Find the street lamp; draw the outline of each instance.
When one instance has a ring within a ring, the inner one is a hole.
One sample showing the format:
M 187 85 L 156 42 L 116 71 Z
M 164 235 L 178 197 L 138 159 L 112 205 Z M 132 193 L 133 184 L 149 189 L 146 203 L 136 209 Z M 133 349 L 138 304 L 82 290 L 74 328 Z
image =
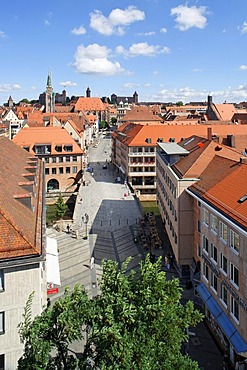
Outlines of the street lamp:
M 89 216 L 86 212 L 84 216 L 82 216 L 82 219 L 85 224 L 85 234 L 84 239 L 87 239 L 87 225 L 89 220 Z

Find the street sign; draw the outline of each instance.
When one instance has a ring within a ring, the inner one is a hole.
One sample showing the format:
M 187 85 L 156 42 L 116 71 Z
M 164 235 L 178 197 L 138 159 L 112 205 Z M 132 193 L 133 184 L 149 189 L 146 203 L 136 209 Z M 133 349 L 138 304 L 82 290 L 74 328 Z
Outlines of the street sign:
M 51 289 L 47 289 L 47 295 L 58 293 L 58 288 L 53 288 Z

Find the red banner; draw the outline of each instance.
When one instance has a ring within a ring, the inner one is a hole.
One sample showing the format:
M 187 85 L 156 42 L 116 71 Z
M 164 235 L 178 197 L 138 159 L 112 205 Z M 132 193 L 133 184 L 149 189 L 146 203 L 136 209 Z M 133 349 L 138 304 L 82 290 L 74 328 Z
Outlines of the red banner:
M 58 293 L 58 288 L 51 288 L 53 289 L 48 289 L 47 291 L 47 295 L 52 294 Z

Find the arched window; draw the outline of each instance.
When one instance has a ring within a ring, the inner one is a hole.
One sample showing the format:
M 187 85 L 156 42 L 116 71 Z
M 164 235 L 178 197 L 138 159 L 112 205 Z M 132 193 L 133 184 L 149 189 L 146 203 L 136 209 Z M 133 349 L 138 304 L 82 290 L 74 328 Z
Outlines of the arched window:
M 52 179 L 48 181 L 47 186 L 47 191 L 52 190 L 58 190 L 59 188 L 59 183 L 56 179 Z

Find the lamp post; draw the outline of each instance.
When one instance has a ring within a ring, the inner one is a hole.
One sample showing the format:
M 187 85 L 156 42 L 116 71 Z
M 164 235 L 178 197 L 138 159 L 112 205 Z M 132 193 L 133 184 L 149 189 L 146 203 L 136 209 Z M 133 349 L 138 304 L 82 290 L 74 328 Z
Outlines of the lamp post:
M 89 220 L 89 216 L 86 212 L 83 217 L 82 215 L 82 219 L 85 224 L 85 234 L 84 239 L 87 239 L 87 225 Z

